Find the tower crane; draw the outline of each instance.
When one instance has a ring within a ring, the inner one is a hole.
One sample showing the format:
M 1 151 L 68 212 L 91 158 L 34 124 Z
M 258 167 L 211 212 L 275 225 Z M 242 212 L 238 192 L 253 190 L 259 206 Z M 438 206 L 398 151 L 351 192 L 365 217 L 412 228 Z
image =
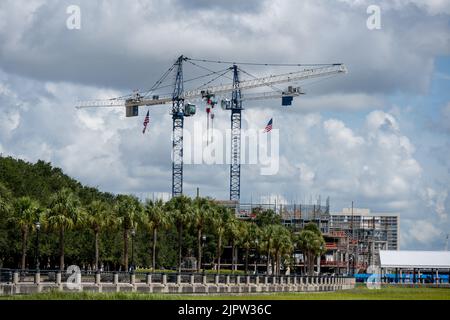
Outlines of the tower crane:
M 173 126 L 172 151 L 172 197 L 180 196 L 183 192 L 183 134 L 184 118 L 193 116 L 196 112 L 196 105 L 191 103 L 197 101 L 207 101 L 207 117 L 211 113 L 213 118 L 212 108 L 218 103 L 216 99 L 221 98 L 221 105 L 222 109 L 231 111 L 231 153 L 230 176 L 230 200 L 240 201 L 240 172 L 241 122 L 242 102 L 248 100 L 258 100 L 282 98 L 283 105 L 290 105 L 293 98 L 304 93 L 301 87 L 290 86 L 285 90 L 257 93 L 248 93 L 242 94 L 243 91 L 267 86 L 272 87 L 279 84 L 288 83 L 293 83 L 309 79 L 330 76 L 347 72 L 345 65 L 341 63 L 327 64 L 313 64 L 305 65 L 301 64 L 279 65 L 280 66 L 296 66 L 309 67 L 298 71 L 245 80 L 240 80 L 240 74 L 242 70 L 239 65 L 248 64 L 269 66 L 271 64 L 241 63 L 234 63 L 224 71 L 233 71 L 232 83 L 216 85 L 205 85 L 200 88 L 189 90 L 184 90 L 183 73 L 183 63 L 187 61 L 195 65 L 194 61 L 225 63 L 229 62 L 192 59 L 181 55 L 176 61 L 147 93 L 143 95 L 138 92 L 128 96 L 103 100 L 79 101 L 75 107 L 79 109 L 96 107 L 100 108 L 119 107 L 125 107 L 126 118 L 138 116 L 139 106 L 171 105 L 171 111 Z M 150 98 L 148 94 L 155 91 L 165 78 L 173 72 L 175 76 L 175 80 L 172 86 L 173 90 L 172 95 L 154 95 Z M 231 93 L 231 100 L 224 98 Z M 214 71 L 209 75 L 219 73 Z

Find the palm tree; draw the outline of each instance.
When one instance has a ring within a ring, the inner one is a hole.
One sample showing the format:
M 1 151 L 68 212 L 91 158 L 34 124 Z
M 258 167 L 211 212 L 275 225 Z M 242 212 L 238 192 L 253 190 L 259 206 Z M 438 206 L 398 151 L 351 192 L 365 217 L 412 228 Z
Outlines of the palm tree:
M 237 260 L 236 249 L 236 245 L 239 241 L 240 235 L 241 237 L 239 223 L 235 216 L 236 215 L 230 215 L 227 222 L 226 227 L 226 232 L 229 236 L 231 238 L 232 254 L 232 271 L 234 272 L 237 268 Z
M 192 220 L 192 214 L 193 212 L 191 199 L 183 195 L 172 198 L 167 204 L 168 210 L 172 216 L 174 220 L 177 227 L 178 235 L 178 272 L 181 272 L 182 258 L 183 227 L 188 227 Z
M 129 238 L 129 234 L 130 230 L 136 230 L 139 223 L 144 222 L 145 218 L 144 219 L 143 211 L 138 199 L 132 196 L 126 195 L 118 195 L 115 207 L 115 211 L 117 222 L 121 227 L 123 231 L 123 262 L 124 270 L 128 272 Z
M 113 226 L 115 221 L 114 216 L 111 214 L 109 206 L 104 202 L 99 200 L 93 200 L 86 208 L 86 224 L 91 228 L 94 233 L 95 239 L 95 261 L 94 263 L 96 270 L 99 270 L 99 244 L 100 232 L 105 228 Z
M 261 233 L 263 242 L 262 246 L 266 249 L 265 250 L 267 257 L 266 264 L 266 268 L 267 276 L 269 273 L 270 261 L 270 257 L 272 250 L 273 243 L 273 239 L 275 234 L 275 226 L 273 225 L 266 225 L 261 229 Z
M 280 276 L 281 257 L 291 252 L 293 248 L 292 239 L 291 234 L 288 229 L 281 225 L 276 225 L 273 239 L 273 244 L 274 254 L 276 265 L 276 274 Z
M 34 226 L 36 221 L 38 221 L 39 217 L 39 207 L 38 203 L 30 198 L 25 196 L 17 199 L 13 202 L 13 214 L 9 220 L 20 228 L 21 232 L 22 249 L 21 268 L 23 271 L 26 267 L 26 258 L 28 237 L 30 229 Z
M 83 213 L 79 199 L 70 189 L 64 188 L 53 195 L 50 201 L 49 210 L 47 213 L 47 218 L 48 224 L 59 231 L 60 257 L 60 270 L 64 271 L 65 237 L 65 231 L 69 230 L 82 222 L 83 218 Z
M 248 273 L 248 265 L 249 253 L 250 249 L 256 247 L 258 235 L 260 231 L 258 226 L 254 222 L 250 222 L 238 220 L 238 225 L 239 235 L 238 239 L 239 243 L 238 244 L 245 249 L 245 272 Z
M 202 237 L 203 229 L 207 223 L 210 219 L 213 209 L 214 211 L 214 206 L 211 201 L 205 198 L 196 198 L 193 202 L 193 224 L 197 232 L 197 271 L 200 272 L 202 263 Z
M 321 233 L 316 224 L 312 223 L 308 223 L 305 227 L 300 233 L 297 239 L 297 245 L 303 252 L 306 259 L 307 271 L 309 275 L 313 275 L 314 269 L 314 262 L 316 257 L 319 256 L 325 252 L 325 242 L 323 237 Z
M 152 269 L 155 270 L 156 268 L 156 254 L 157 234 L 158 230 L 168 228 L 170 225 L 172 220 L 170 216 L 166 213 L 165 208 L 164 202 L 160 199 L 154 202 L 148 199 L 145 205 L 144 210 L 147 220 L 149 228 L 151 229 L 153 234 L 152 251 Z
M 222 244 L 223 237 L 227 229 L 227 223 L 231 221 L 231 214 L 229 209 L 223 206 L 219 206 L 217 210 L 215 210 L 212 219 L 212 223 L 218 238 L 217 245 L 217 272 L 220 273 L 221 264 Z

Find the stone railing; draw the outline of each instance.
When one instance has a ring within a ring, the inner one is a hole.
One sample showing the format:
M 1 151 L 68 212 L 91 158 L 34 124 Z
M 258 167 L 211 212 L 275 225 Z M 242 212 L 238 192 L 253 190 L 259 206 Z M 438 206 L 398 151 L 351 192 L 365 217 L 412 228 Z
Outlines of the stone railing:
M 97 292 L 131 292 L 154 293 L 245 293 L 282 292 L 303 292 L 332 291 L 350 289 L 355 287 L 355 279 L 351 277 L 331 276 L 311 276 L 291 275 L 287 276 L 245 275 L 204 274 L 198 273 L 153 273 L 85 272 L 69 274 L 58 271 L 28 271 L 8 270 L 2 269 L 0 273 L 0 295 L 25 294 L 54 291 L 74 292 L 78 291 Z

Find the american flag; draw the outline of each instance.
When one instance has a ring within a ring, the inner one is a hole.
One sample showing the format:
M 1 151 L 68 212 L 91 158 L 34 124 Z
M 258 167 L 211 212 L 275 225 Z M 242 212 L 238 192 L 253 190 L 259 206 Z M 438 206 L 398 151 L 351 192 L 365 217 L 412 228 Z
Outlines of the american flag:
M 146 130 L 148 123 L 149 125 L 150 120 L 149 115 L 149 111 L 148 109 L 143 125 L 144 125 L 143 133 L 144 135 Z
M 272 125 L 273 119 L 270 119 L 270 120 L 266 126 L 263 132 L 266 133 L 271 131 L 272 129 Z

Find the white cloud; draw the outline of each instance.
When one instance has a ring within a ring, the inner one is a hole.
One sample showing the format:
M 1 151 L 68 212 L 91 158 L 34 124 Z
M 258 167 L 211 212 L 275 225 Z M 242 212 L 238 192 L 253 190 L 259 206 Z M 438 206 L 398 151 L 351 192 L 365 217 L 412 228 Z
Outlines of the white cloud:
M 429 220 L 421 219 L 423 220 L 407 221 L 405 224 L 405 240 L 410 241 L 414 240 L 420 243 L 425 246 L 429 246 L 432 241 L 442 235 L 442 231 L 438 228 Z
M 352 149 L 358 147 L 364 143 L 364 138 L 357 136 L 355 136 L 351 129 L 347 128 L 343 122 L 335 119 L 331 119 L 325 121 L 323 125 L 326 132 L 331 143 L 331 144 L 345 147 L 347 149 Z

